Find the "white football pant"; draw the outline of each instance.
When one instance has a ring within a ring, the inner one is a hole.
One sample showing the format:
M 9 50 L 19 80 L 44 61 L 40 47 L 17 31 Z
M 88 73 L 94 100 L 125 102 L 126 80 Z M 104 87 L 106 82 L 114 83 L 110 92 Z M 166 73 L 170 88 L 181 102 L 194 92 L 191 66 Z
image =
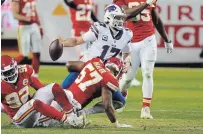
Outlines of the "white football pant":
M 31 51 L 32 52 L 34 53 L 38 53 L 40 52 L 40 48 L 42 44 L 41 34 L 40 33 L 40 29 L 38 25 L 34 23 L 33 24 L 27 25 L 19 25 L 18 28 L 18 44 L 19 50 L 22 55 L 27 57 Z
M 155 63 L 157 56 L 157 44 L 156 40 L 155 35 L 152 35 L 139 42 L 135 42 L 131 44 L 132 51 L 131 52 L 132 65 L 130 69 L 127 73 L 123 75 L 121 80 L 119 82 L 120 88 L 121 90 L 125 90 L 129 88 L 133 79 L 134 79 L 135 75 L 139 68 L 140 64 L 141 64 L 142 73 L 143 81 L 142 87 L 143 95 L 144 98 L 152 98 L 153 88 L 153 72 Z

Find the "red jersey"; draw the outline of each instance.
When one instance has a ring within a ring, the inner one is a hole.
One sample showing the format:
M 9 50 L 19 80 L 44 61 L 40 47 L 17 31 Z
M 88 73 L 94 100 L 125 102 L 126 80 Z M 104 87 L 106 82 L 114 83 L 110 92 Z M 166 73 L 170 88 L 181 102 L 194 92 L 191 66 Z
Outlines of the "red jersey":
M 80 73 L 78 77 L 68 90 L 71 91 L 74 97 L 74 99 L 78 101 L 83 107 L 93 100 L 93 99 L 101 96 L 101 93 L 102 87 L 106 86 L 113 91 L 117 91 L 119 88 L 118 80 L 107 70 L 102 62 L 99 58 L 93 58 L 92 60 L 88 61 L 83 69 Z
M 157 5 L 155 4 L 151 6 L 149 6 L 145 9 L 138 15 L 135 17 L 127 21 L 126 26 L 133 31 L 133 37 L 132 42 L 138 42 L 144 39 L 149 36 L 153 35 L 155 32 L 151 14 L 152 8 L 153 8 Z M 135 6 L 138 6 L 143 3 L 147 1 L 145 0 L 114 0 L 114 3 L 120 6 L 125 5 L 129 8 L 131 8 Z
M 8 115 L 12 118 L 23 104 L 30 100 L 29 90 L 29 86 L 31 86 L 38 89 L 44 86 L 36 79 L 38 78 L 33 77 L 34 71 L 30 66 L 26 65 L 21 65 L 23 66 L 18 66 L 18 79 L 15 85 L 13 84 L 7 83 L 6 81 L 2 80 L 1 83 L 1 101 Z
M 70 8 L 71 17 L 72 25 L 72 26 L 74 30 L 74 34 L 75 36 L 79 36 L 83 33 L 88 31 L 90 26 L 91 26 L 91 13 L 93 9 L 94 5 L 92 1 L 93 0 L 74 0 L 75 4 L 82 10 L 78 10 L 78 11 L 74 9 Z
M 35 0 L 14 0 L 12 1 L 19 2 L 19 7 L 20 9 L 19 14 L 24 16 L 31 17 L 31 22 L 27 23 L 29 22 L 19 21 L 19 25 L 26 25 L 34 23 L 38 23 L 39 25 L 39 21 L 36 10 L 36 5 Z

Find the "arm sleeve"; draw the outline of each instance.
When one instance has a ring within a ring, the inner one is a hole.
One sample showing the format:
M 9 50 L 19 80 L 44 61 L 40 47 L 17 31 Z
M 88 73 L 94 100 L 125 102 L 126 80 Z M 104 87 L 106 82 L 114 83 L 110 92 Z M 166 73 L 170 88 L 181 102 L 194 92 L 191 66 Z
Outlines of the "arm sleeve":
M 30 79 L 30 83 L 31 87 L 32 87 L 36 90 L 39 90 L 37 89 L 41 88 L 45 86 L 40 82 L 38 78 L 34 77 L 34 70 L 32 69 L 33 68 L 27 65 L 26 68 L 27 66 L 27 71 Z
M 65 2 L 68 7 L 69 5 L 69 7 L 74 9 L 77 10 L 77 6 L 74 2 L 73 0 L 64 0 L 64 2 Z
M 113 0 L 113 3 L 119 5 L 117 6 L 127 5 L 124 0 Z
M 130 39 L 129 40 L 127 44 L 122 50 L 123 53 L 127 53 L 131 52 L 131 41 L 133 37 L 133 34 L 131 30 L 128 30 Z
M 111 88 L 111 91 L 115 92 L 119 90 L 119 84 L 117 79 L 109 72 L 107 72 L 104 76 L 105 80 L 104 78 L 102 85 L 104 85 L 108 87 L 110 90 Z
M 123 53 L 127 53 L 131 52 L 131 47 L 130 43 L 132 42 L 129 42 L 122 50 Z
M 95 41 L 98 37 L 99 32 L 97 24 L 96 23 L 98 22 L 94 23 L 93 23 L 90 28 L 89 31 L 83 34 L 82 37 L 85 42 L 91 42 Z

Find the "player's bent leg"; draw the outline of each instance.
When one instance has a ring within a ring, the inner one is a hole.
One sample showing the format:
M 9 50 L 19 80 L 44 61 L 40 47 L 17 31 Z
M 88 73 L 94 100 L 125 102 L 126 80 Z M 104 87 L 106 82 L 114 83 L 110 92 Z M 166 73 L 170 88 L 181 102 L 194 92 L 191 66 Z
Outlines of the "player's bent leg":
M 62 85 L 61 83 L 62 88 L 67 89 L 72 85 L 77 77 L 78 77 L 79 73 L 77 72 L 70 72 L 69 74 L 62 83 Z
M 35 72 L 34 76 L 38 78 L 39 69 L 40 63 L 40 53 L 33 53 L 32 64 L 32 66 Z
M 18 46 L 20 54 L 20 55 L 15 58 L 15 59 L 19 65 L 19 63 L 20 63 L 27 58 L 30 52 L 30 33 L 29 26 L 19 26 L 18 29 Z
M 42 40 L 39 26 L 36 24 L 32 24 L 31 26 L 32 30 L 31 39 L 31 43 L 32 45 L 31 50 L 33 54 L 32 63 L 33 68 L 35 72 L 35 76 L 38 77 L 39 68 L 40 64 L 40 48 L 42 45 Z

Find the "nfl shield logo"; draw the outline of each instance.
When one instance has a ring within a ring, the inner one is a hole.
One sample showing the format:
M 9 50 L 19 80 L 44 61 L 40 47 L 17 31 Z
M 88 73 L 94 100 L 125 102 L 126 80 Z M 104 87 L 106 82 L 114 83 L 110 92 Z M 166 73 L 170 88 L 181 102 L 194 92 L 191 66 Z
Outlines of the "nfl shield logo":
M 107 35 L 103 35 L 102 38 L 103 41 L 107 41 L 108 40 L 108 36 Z

